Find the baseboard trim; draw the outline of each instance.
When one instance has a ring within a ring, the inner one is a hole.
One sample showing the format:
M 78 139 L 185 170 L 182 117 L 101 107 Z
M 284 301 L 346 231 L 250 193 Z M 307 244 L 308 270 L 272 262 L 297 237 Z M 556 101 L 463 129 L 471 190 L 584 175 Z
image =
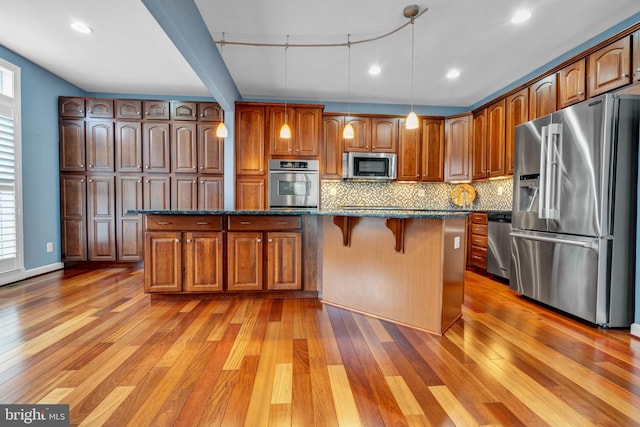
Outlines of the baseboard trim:
M 5 273 L 0 276 L 0 286 L 6 285 L 30 278 L 36 276 L 54 271 L 59 270 L 64 268 L 64 264 L 60 262 L 51 264 L 27 270 L 23 269 Z
M 631 326 L 630 330 L 630 334 L 636 337 L 640 338 L 640 323 L 633 323 Z

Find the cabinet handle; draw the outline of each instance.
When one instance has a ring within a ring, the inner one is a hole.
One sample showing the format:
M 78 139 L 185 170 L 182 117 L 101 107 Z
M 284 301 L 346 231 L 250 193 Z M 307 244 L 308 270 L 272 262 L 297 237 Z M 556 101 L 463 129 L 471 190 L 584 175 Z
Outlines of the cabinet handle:
M 205 168 L 202 166 L 200 166 L 200 170 L 203 170 Z
M 199 221 L 195 224 L 200 225 L 206 225 L 210 223 L 207 221 Z
M 256 240 L 257 243 L 261 243 L 262 241 L 263 240 L 259 238 L 257 239 Z
M 190 243 L 193 241 L 191 239 L 187 239 L 186 242 L 186 243 Z
M 623 73 L 622 76 L 624 78 L 628 77 L 630 75 L 627 73 Z
M 80 182 L 83 183 L 86 181 L 83 179 L 81 179 Z
M 192 117 L 196 117 L 198 116 L 194 113 L 193 115 L 192 113 Z
M 145 115 L 149 115 L 149 112 L 147 111 L 146 110 Z
M 84 164 L 81 164 L 80 167 L 83 168 L 84 168 Z
M 137 168 L 141 168 L 141 165 L 139 164 L 136 165 Z
M 83 112 L 83 109 L 79 109 L 79 112 Z
M 268 239 L 268 243 L 269 241 L 270 243 L 274 241 L 272 239 Z
M 250 225 L 251 223 L 251 221 L 240 221 L 240 224 L 245 225 Z
M 583 92 L 582 91 L 578 91 L 577 95 L 578 94 L 580 96 L 584 95 L 583 94 Z
M 92 183 L 94 180 L 93 179 L 89 179 L 88 182 Z
M 95 167 L 91 164 L 87 166 L 90 168 L 91 168 Z
M 146 165 L 145 168 L 148 169 L 150 168 L 149 165 Z
M 167 221 L 158 221 L 158 224 L 161 225 L 168 225 L 172 223 L 168 221 Z
M 180 243 L 180 239 L 176 238 L 175 241 L 175 243 Z
M 278 221 L 278 224 L 281 225 L 287 225 L 288 223 L 288 221 Z

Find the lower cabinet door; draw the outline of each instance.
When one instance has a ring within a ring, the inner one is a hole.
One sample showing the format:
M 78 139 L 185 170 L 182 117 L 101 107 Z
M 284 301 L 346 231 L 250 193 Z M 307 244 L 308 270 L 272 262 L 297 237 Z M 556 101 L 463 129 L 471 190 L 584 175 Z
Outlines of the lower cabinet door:
M 263 286 L 263 251 L 262 232 L 227 232 L 227 260 L 228 264 L 227 279 L 227 290 L 233 291 L 250 290 L 248 291 L 262 290 Z
M 182 291 L 182 232 L 173 232 L 158 231 L 145 233 L 145 292 L 178 292 Z
M 189 232 L 184 235 L 185 274 L 184 291 L 191 292 L 219 292 L 223 290 L 223 241 L 222 232 Z
M 268 249 L 267 260 L 267 288 L 270 290 L 292 290 L 301 289 L 302 273 L 302 244 L 301 233 L 297 232 L 271 232 L 267 234 Z

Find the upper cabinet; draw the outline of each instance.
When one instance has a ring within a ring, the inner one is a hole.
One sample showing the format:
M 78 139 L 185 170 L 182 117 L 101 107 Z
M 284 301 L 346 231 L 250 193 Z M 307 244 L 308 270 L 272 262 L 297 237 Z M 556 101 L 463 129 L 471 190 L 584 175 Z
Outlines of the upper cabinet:
M 532 120 L 546 115 L 555 112 L 557 108 L 557 95 L 556 74 L 552 74 L 537 81 L 530 86 L 529 101 L 529 119 Z
M 486 157 L 487 149 L 486 137 L 487 125 L 487 114 L 486 108 L 473 113 L 472 122 L 472 139 L 471 143 L 472 159 L 472 180 L 483 179 L 487 177 Z
M 344 140 L 344 151 L 349 152 L 366 152 L 371 151 L 370 147 L 371 141 L 371 119 L 368 117 L 361 117 L 347 116 L 344 120 L 344 125 L 351 124 L 354 131 L 354 138 Z
M 96 118 L 104 118 L 109 119 L 114 117 L 114 104 L 113 99 L 97 98 L 87 98 L 86 103 L 87 117 Z
M 238 175 L 262 175 L 266 173 L 265 162 L 265 145 L 264 141 L 265 125 L 265 107 L 257 105 L 236 105 L 235 134 L 235 161 L 236 167 L 234 172 Z
M 125 119 L 138 120 L 142 118 L 142 100 L 120 99 L 115 100 L 115 113 L 116 119 Z
M 527 122 L 529 119 L 529 88 L 525 88 L 507 97 L 505 106 L 506 110 L 505 137 L 505 174 L 513 174 L 514 168 L 515 129 L 517 125 Z
M 631 34 L 606 46 L 594 52 L 587 57 L 587 71 L 588 79 L 587 94 L 589 98 L 607 92 L 625 85 L 631 83 Z
M 585 100 L 586 98 L 586 61 L 584 58 L 565 67 L 558 72 L 558 108 L 560 109 Z
M 195 121 L 198 119 L 197 108 L 197 102 L 173 101 L 172 100 L 171 104 L 171 119 L 174 120 Z
M 287 107 L 285 112 L 285 106 L 276 105 L 267 107 L 268 127 L 268 140 L 270 147 L 270 153 L 274 156 L 285 156 L 318 157 L 321 131 L 322 106 L 314 107 L 303 107 L 295 106 Z M 291 138 L 280 138 L 280 130 L 285 122 L 285 119 L 291 130 Z
M 445 126 L 443 119 L 422 119 L 420 130 L 422 135 L 421 142 L 421 181 L 444 181 Z M 404 125 L 405 119 L 400 120 L 400 127 L 402 132 L 411 132 L 411 130 L 407 130 Z
M 320 174 L 323 179 L 342 179 L 342 164 L 343 142 L 344 117 L 339 115 L 323 115 L 322 122 L 322 128 L 323 142 L 322 146 Z
M 143 102 L 144 118 L 152 120 L 165 120 L 165 121 L 170 119 L 170 105 L 169 101 L 159 101 L 145 100 Z
M 377 152 L 388 152 L 395 153 L 397 144 L 398 134 L 398 128 L 399 118 L 372 117 L 371 120 L 371 138 L 370 151 Z
M 640 29 L 631 35 L 632 39 L 632 78 L 633 82 L 640 82 Z
M 466 114 L 445 119 L 445 152 L 444 175 L 445 181 L 450 182 L 471 180 L 471 151 L 470 147 L 471 135 L 471 114 Z
M 84 118 L 85 116 L 85 99 L 80 97 L 59 97 L 59 117 Z
M 198 108 L 199 120 L 205 122 L 219 122 L 223 121 L 224 113 L 222 109 L 218 103 L 212 102 L 198 102 Z
M 505 100 L 503 99 L 490 105 L 487 109 L 487 173 L 488 177 L 496 177 L 505 175 Z

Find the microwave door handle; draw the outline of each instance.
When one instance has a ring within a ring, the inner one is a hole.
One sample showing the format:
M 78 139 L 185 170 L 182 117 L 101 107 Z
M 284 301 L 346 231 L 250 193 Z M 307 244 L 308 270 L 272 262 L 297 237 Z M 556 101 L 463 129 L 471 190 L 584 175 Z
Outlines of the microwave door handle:
M 542 128 L 540 154 L 540 167 L 539 190 L 539 208 L 538 215 L 541 220 L 547 218 L 547 210 L 546 206 L 547 200 L 547 162 L 548 140 L 548 126 L 543 126 Z

